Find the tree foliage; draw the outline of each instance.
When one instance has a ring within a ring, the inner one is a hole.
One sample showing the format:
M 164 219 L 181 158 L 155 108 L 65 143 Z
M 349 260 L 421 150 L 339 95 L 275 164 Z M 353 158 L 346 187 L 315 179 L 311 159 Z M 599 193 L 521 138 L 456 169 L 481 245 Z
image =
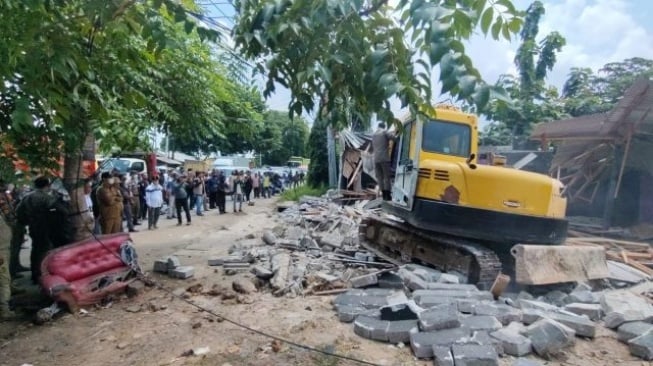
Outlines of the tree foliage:
M 436 64 L 440 66 L 441 91 L 482 107 L 500 90 L 484 83 L 469 57 L 462 42 L 470 37 L 476 28 L 496 39 L 504 36 L 507 40 L 522 27 L 521 14 L 509 0 L 447 0 L 441 1 L 401 0 L 394 9 L 387 5 L 387 0 L 366 1 L 360 0 L 264 0 L 258 1 L 236 0 L 237 22 L 234 32 L 235 42 L 245 55 L 254 60 L 259 71 L 267 75 L 267 83 L 264 93 L 266 97 L 273 93 L 277 83 L 291 90 L 289 109 L 294 115 L 313 110 L 317 102 L 324 105 L 331 123 L 347 123 L 352 120 L 368 121 L 374 112 L 382 120 L 396 122 L 390 107 L 390 99 L 396 97 L 414 112 L 432 109 L 431 71 Z
M 524 25 L 520 33 L 521 42 L 514 61 L 518 71 L 518 76 L 502 75 L 495 85 L 506 90 L 511 98 L 511 104 L 501 100 L 491 102 L 486 109 L 482 110 L 489 118 L 502 126 L 497 126 L 493 131 L 509 131 L 512 138 L 523 138 L 529 131 L 531 124 L 549 120 L 557 119 L 563 116 L 563 107 L 556 88 L 545 84 L 547 72 L 551 71 L 556 61 L 556 53 L 560 51 L 565 44 L 565 40 L 558 32 L 552 32 L 539 41 L 537 39 L 539 28 L 539 22 L 545 10 L 541 2 L 535 1 L 529 7 L 526 12 Z
M 274 111 L 270 111 L 265 114 L 264 123 L 266 133 L 263 136 L 263 143 L 267 144 L 268 148 L 258 150 L 263 154 L 262 158 L 263 164 L 277 166 L 285 165 L 288 160 L 291 156 L 305 156 L 309 133 L 308 123 L 301 117 L 290 118 L 288 112 Z
M 326 135 L 327 137 L 327 128 L 330 122 L 326 119 L 317 118 L 314 122 L 309 135 L 307 150 L 310 161 L 309 170 L 307 176 L 308 184 L 314 187 L 327 186 L 329 182 L 328 163 L 328 153 Z

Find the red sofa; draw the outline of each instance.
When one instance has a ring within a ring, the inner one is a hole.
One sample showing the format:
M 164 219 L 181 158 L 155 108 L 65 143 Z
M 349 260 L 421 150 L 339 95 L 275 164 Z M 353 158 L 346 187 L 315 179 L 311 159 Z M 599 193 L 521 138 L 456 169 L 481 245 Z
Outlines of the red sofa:
M 70 311 L 76 314 L 80 306 L 85 306 L 98 303 L 109 294 L 124 291 L 133 276 L 131 269 L 120 258 L 120 248 L 123 243 L 132 242 L 128 233 L 119 233 L 118 234 L 104 235 L 94 237 L 62 247 L 50 251 L 44 259 L 41 265 L 42 275 L 40 281 L 43 290 L 56 301 L 66 303 Z

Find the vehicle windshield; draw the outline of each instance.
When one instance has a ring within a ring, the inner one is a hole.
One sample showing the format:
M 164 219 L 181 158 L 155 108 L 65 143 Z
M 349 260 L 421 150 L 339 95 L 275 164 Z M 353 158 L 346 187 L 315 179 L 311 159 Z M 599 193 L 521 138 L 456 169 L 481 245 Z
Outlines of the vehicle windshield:
M 422 148 L 424 151 L 457 156 L 466 157 L 470 156 L 471 134 L 470 126 L 464 124 L 437 120 L 429 120 L 424 123 L 423 130 L 423 135 Z
M 109 171 L 115 169 L 122 173 L 125 173 L 130 169 L 131 163 L 129 160 L 115 159 L 108 159 L 107 161 L 102 164 L 102 170 Z

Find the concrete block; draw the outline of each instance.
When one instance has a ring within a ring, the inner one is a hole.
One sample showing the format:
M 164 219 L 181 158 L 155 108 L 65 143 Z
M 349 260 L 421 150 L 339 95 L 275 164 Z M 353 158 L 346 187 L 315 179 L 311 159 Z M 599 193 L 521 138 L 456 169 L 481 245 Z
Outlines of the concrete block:
M 458 299 L 449 297 L 429 296 L 420 296 L 416 298 L 413 297 L 418 305 L 424 308 L 428 308 L 444 304 L 456 304 Z
M 230 263 L 225 263 L 222 265 L 225 270 L 229 269 L 236 270 L 247 270 L 250 268 L 250 264 L 247 262 L 228 262 Z
M 402 320 L 400 321 L 389 321 L 388 326 L 386 330 L 386 337 L 388 342 L 396 344 L 400 342 L 403 343 L 408 343 L 410 340 L 410 335 L 418 332 L 418 326 L 416 320 Z
M 153 264 L 153 271 L 159 273 L 167 273 L 168 271 L 168 266 L 167 259 L 158 259 L 160 260 L 155 260 Z
M 388 297 L 402 292 L 390 289 L 374 288 L 366 288 L 368 289 L 361 290 L 363 295 L 370 296 L 379 296 Z M 358 289 L 353 289 L 349 292 L 356 290 Z
M 268 268 L 264 267 L 260 265 L 255 265 L 251 267 L 250 271 L 257 277 L 265 280 L 269 279 L 273 276 L 273 272 Z
M 433 366 L 454 366 L 454 361 L 452 352 L 450 347 L 446 346 L 441 346 L 437 345 L 433 347 L 433 351 L 434 359 Z
M 351 278 L 350 280 L 349 280 L 353 288 L 361 288 L 370 286 L 375 285 L 378 283 L 378 278 L 376 274 L 367 274 L 360 276 Z
M 399 275 L 390 272 L 386 272 L 378 276 L 378 285 L 380 288 L 395 289 L 403 289 L 404 285 L 403 279 Z
M 605 314 L 604 321 L 606 327 L 614 329 L 626 322 L 639 321 L 651 321 L 653 318 L 653 306 L 644 298 L 636 295 L 629 291 L 623 290 L 621 291 L 611 291 L 603 293 L 600 299 L 601 305 Z
M 208 266 L 220 266 L 224 264 L 224 261 L 222 257 L 218 258 L 209 258 L 207 262 Z
M 262 238 L 263 242 L 268 245 L 274 245 L 276 244 L 277 238 L 275 234 L 271 231 L 265 231 Z
M 627 342 L 631 339 L 638 337 L 652 330 L 653 330 L 653 324 L 638 321 L 636 322 L 632 322 L 624 323 L 619 326 L 617 335 L 619 340 L 622 342 Z
M 307 250 L 320 250 L 320 248 L 316 240 L 308 236 L 304 236 L 300 241 L 300 247 Z
M 648 361 L 653 360 L 653 330 L 651 330 L 639 336 L 628 341 L 629 349 L 631 354 L 635 356 L 643 359 Z
M 501 355 L 505 354 L 502 343 L 498 339 L 491 337 L 487 331 L 475 331 L 470 339 L 465 344 L 489 345 L 495 348 L 497 354 Z
M 512 322 L 507 326 L 503 328 L 511 331 L 514 333 L 523 335 L 526 333 L 527 327 L 527 326 L 520 322 Z
M 460 322 L 458 318 L 457 304 L 444 304 L 426 310 L 418 314 L 419 320 L 419 326 L 422 331 L 431 331 L 445 329 L 456 328 L 460 326 Z
M 473 331 L 485 330 L 486 331 L 494 331 L 502 328 L 501 324 L 495 317 L 487 315 L 479 315 L 475 316 L 465 317 L 460 320 L 461 326 L 468 328 Z
M 406 295 L 403 291 L 398 291 L 386 296 L 387 301 L 388 305 L 397 305 L 406 304 L 410 301 Z
M 167 260 L 167 265 L 168 271 L 175 269 L 181 265 L 179 258 L 175 256 L 168 256 L 166 260 Z
M 554 290 L 546 294 L 543 298 L 544 301 L 550 304 L 555 305 L 559 307 L 565 305 L 565 299 L 568 295 L 567 294 L 563 292 L 558 290 Z
M 468 299 L 456 299 L 456 302 L 458 309 L 459 312 L 467 314 L 472 314 L 474 311 L 475 306 L 480 303 L 476 300 Z
M 471 345 L 452 345 L 452 352 L 454 359 L 455 366 L 499 366 L 498 354 L 492 346 L 484 345 Z
M 441 283 L 454 284 L 458 284 L 460 281 L 459 277 L 455 275 L 446 273 L 442 273 L 438 279 L 437 282 Z
M 428 283 L 416 275 L 409 271 L 404 269 L 399 270 L 398 275 L 403 279 L 404 283 L 409 289 L 414 290 L 426 289 L 428 287 Z
M 179 266 L 174 269 L 170 270 L 169 271 L 168 273 L 171 277 L 179 279 L 186 279 L 194 276 L 194 267 L 190 266 Z
M 428 290 L 445 290 L 464 291 L 479 292 L 478 288 L 474 285 L 470 284 L 454 284 L 450 283 L 428 282 Z
M 574 330 L 576 335 L 584 337 L 594 338 L 596 331 L 596 324 L 590 320 L 582 316 L 570 315 L 563 314 L 557 313 L 550 313 L 546 315 L 552 319 Z
M 520 310 L 505 304 L 487 303 L 478 303 L 474 308 L 474 314 L 479 315 L 488 315 L 493 316 L 499 320 L 501 324 L 506 325 L 514 321 L 522 321 L 522 313 Z
M 355 321 L 356 317 L 366 312 L 365 308 L 358 306 L 346 305 L 342 305 L 337 308 L 337 312 L 338 316 L 340 322 L 349 323 Z
M 528 325 L 532 324 L 541 319 L 545 317 L 546 312 L 540 310 L 530 309 L 526 309 L 522 311 L 522 322 L 527 325 Z
M 519 306 L 522 310 L 529 309 L 544 311 L 557 311 L 558 307 L 542 301 L 522 299 L 518 299 L 517 302 Z
M 387 331 L 389 323 L 388 321 L 384 321 L 370 317 L 361 315 L 355 319 L 354 324 L 354 333 L 362 337 L 369 339 L 381 341 L 387 341 Z
M 381 320 L 394 321 L 415 320 L 419 319 L 417 313 L 412 310 L 408 303 L 392 305 L 382 307 L 380 308 Z
M 427 282 L 436 282 L 441 277 L 442 273 L 440 271 L 426 267 L 419 266 L 421 267 L 415 269 L 411 272 L 423 280 Z
M 448 346 L 455 343 L 461 339 L 467 338 L 471 336 L 471 331 L 467 328 L 460 327 L 462 328 L 455 328 L 431 332 L 420 332 L 411 334 L 410 341 L 412 350 L 417 358 L 433 358 L 433 346 Z
M 597 321 L 601 319 L 603 314 L 602 308 L 600 304 L 573 303 L 565 305 L 564 310 L 573 313 L 577 315 L 584 315 L 588 317 L 591 321 Z
M 388 305 L 387 298 L 384 296 L 369 296 L 365 295 L 367 296 L 361 296 L 360 299 L 359 304 L 367 309 L 377 309 L 384 306 Z
M 530 339 L 525 337 L 511 329 L 504 328 L 491 333 L 490 334 L 491 336 L 501 342 L 504 352 L 509 355 L 518 357 L 530 354 L 532 350 L 532 345 Z
M 575 334 L 573 330 L 560 323 L 550 319 L 541 319 L 527 327 L 526 336 L 531 340 L 534 351 L 539 355 L 543 357 L 547 357 L 558 352 L 562 349 L 572 345 L 575 339 L 574 336 Z
M 413 297 L 417 302 L 419 297 L 427 296 L 436 297 L 463 298 L 467 299 L 484 300 L 493 301 L 493 297 L 491 293 L 487 291 L 481 291 L 475 290 L 471 291 L 467 290 L 449 289 L 421 289 L 413 291 Z
M 571 292 L 568 296 L 563 299 L 566 304 L 574 303 L 597 304 L 599 304 L 600 300 L 598 295 L 590 291 L 586 290 L 576 290 Z

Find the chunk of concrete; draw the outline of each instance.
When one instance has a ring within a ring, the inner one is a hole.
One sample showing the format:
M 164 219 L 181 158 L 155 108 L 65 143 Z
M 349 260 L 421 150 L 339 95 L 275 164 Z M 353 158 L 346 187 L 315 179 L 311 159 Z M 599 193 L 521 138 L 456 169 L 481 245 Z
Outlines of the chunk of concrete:
M 456 302 L 458 309 L 459 312 L 467 314 L 472 314 L 474 311 L 475 306 L 480 303 L 476 300 L 466 299 L 456 299 Z
M 565 314 L 555 313 L 550 313 L 546 315 L 552 319 L 574 330 L 576 335 L 584 337 L 594 338 L 596 331 L 596 324 L 587 318 L 582 316 L 569 315 Z
M 277 238 L 275 234 L 271 231 L 265 231 L 262 238 L 263 242 L 268 245 L 275 245 L 277 241 Z
M 387 341 L 387 331 L 389 322 L 362 315 L 360 315 L 355 319 L 354 324 L 354 333 L 362 337 L 369 339 L 381 341 Z
M 378 276 L 378 285 L 380 288 L 395 289 L 401 289 L 405 286 L 403 280 L 399 275 L 390 272 L 386 272 Z
M 418 319 L 418 316 L 409 305 L 407 302 L 402 304 L 393 305 L 385 306 L 380 308 L 381 320 L 393 321 L 416 320 Z
M 479 315 L 488 315 L 493 316 L 499 320 L 503 325 L 507 325 L 514 321 L 522 321 L 522 312 L 518 309 L 504 304 L 488 303 L 479 303 L 474 308 L 474 314 Z
M 386 330 L 386 337 L 388 342 L 396 344 L 397 343 L 408 343 L 410 340 L 410 335 L 418 332 L 418 326 L 416 320 L 403 320 L 399 321 L 389 321 L 388 326 Z
M 492 346 L 484 345 L 473 345 L 469 344 L 463 345 L 458 345 L 456 344 L 452 346 L 452 352 L 454 359 L 455 366 L 476 366 L 480 365 L 487 366 L 498 366 L 499 364 L 498 355 L 496 351 Z
M 428 282 L 428 290 L 445 290 L 464 291 L 479 292 L 479 289 L 475 285 L 469 284 L 456 284 L 450 283 Z
M 540 356 L 545 357 L 558 353 L 562 349 L 572 345 L 574 341 L 574 331 L 566 326 L 554 320 L 544 318 L 530 325 L 526 331 L 526 336 L 531 340 L 534 351 Z
M 410 341 L 412 350 L 417 358 L 433 358 L 433 346 L 437 345 L 440 346 L 448 346 L 455 343 L 461 339 L 467 338 L 471 336 L 471 331 L 467 328 L 460 327 L 462 328 L 455 328 L 431 332 L 420 332 L 411 334 Z
M 542 366 L 542 364 L 540 362 L 524 358 L 518 358 L 513 362 L 512 366 Z
M 451 351 L 451 347 L 437 345 L 433 347 L 434 363 L 433 361 L 434 366 L 454 366 L 454 362 L 453 355 Z
M 403 279 L 404 283 L 409 289 L 414 290 L 419 290 L 428 288 L 428 283 L 418 276 L 409 271 L 405 269 L 399 269 L 398 275 Z
M 372 273 L 373 274 L 368 274 L 356 277 L 354 277 L 349 280 L 353 288 L 361 288 L 370 286 L 375 285 L 378 283 L 378 278 L 376 274 Z
M 153 271 L 159 273 L 167 273 L 168 271 L 168 266 L 167 259 L 158 259 L 160 260 L 155 260 L 153 264 Z
M 249 294 L 255 292 L 257 292 L 257 289 L 253 282 L 247 278 L 243 278 L 241 277 L 233 280 L 232 285 L 233 290 L 240 293 L 245 294 Z
M 346 305 L 342 305 L 337 307 L 337 311 L 338 317 L 340 322 L 348 323 L 353 322 L 356 318 L 358 316 L 365 313 L 368 310 L 360 306 Z
M 569 296 L 565 293 L 561 291 L 557 290 L 553 290 L 548 293 L 541 298 L 546 302 L 553 305 L 560 307 L 565 305 L 565 299 Z
M 168 271 L 169 276 L 179 279 L 187 279 L 194 276 L 194 267 L 190 266 L 180 266 Z
M 532 349 L 532 344 L 530 340 L 512 329 L 504 328 L 491 333 L 490 334 L 491 336 L 501 342 L 504 352 L 509 355 L 518 357 L 530 354 Z
M 426 310 L 418 314 L 420 329 L 423 331 L 431 331 L 445 329 L 456 328 L 460 326 L 460 322 L 458 318 L 457 304 L 444 304 Z
M 522 310 L 529 309 L 544 311 L 557 311 L 558 307 L 542 301 L 522 299 L 518 299 L 517 302 L 519 306 Z
M 652 330 L 653 330 L 653 324 L 648 323 L 639 321 L 632 322 L 624 323 L 619 326 L 617 335 L 619 340 L 622 342 L 627 342 L 632 339 L 640 336 Z
M 631 354 L 635 356 L 643 359 L 648 361 L 653 360 L 653 331 L 649 331 L 641 335 L 628 341 L 629 349 Z
M 420 297 L 427 296 L 433 297 L 452 298 L 462 298 L 479 300 L 486 300 L 491 301 L 493 300 L 493 296 L 490 292 L 486 291 L 481 291 L 475 290 L 475 291 L 452 289 L 418 289 L 413 292 L 413 297 L 417 302 Z
M 273 272 L 268 268 L 264 267 L 261 265 L 253 265 L 250 270 L 252 274 L 253 274 L 257 277 L 265 280 L 269 279 L 273 276 Z
M 590 291 L 584 290 L 576 290 L 571 292 L 568 296 L 563 299 L 566 304 L 574 303 L 597 304 L 599 304 L 600 300 L 598 295 Z
M 167 265 L 168 271 L 169 271 L 178 267 L 182 265 L 181 264 L 179 258 L 175 256 L 168 256 L 167 259 Z
M 459 284 L 460 280 L 458 276 L 451 274 L 446 273 L 442 273 L 438 279 L 437 282 L 441 283 L 450 284 Z
M 636 295 L 629 291 L 624 290 L 620 291 L 611 291 L 603 293 L 600 299 L 601 305 L 605 314 L 604 321 L 606 327 L 614 329 L 626 322 L 639 321 L 645 321 L 650 322 L 653 318 L 653 306 L 644 298 Z
M 487 315 L 477 315 L 461 318 L 460 322 L 462 326 L 468 328 L 473 331 L 485 330 L 486 331 L 494 331 L 502 328 L 501 324 L 495 317 Z
M 440 305 L 447 304 L 457 304 L 457 298 L 446 297 L 432 296 L 420 296 L 415 299 L 416 303 L 420 306 L 424 308 L 429 308 Z
M 441 272 L 434 269 L 432 269 L 425 267 L 421 267 L 413 270 L 412 273 L 419 277 L 423 280 L 427 282 L 434 282 L 438 281 L 438 280 L 442 274 Z
M 470 339 L 463 344 L 467 344 L 488 345 L 494 347 L 498 355 L 505 355 L 502 343 L 497 339 L 490 336 L 489 332 L 485 331 L 475 331 Z
M 598 321 L 602 318 L 603 312 L 602 308 L 600 304 L 573 303 L 572 303 L 565 306 L 563 309 L 570 312 L 581 316 L 583 315 L 587 316 L 590 320 L 594 321 Z

